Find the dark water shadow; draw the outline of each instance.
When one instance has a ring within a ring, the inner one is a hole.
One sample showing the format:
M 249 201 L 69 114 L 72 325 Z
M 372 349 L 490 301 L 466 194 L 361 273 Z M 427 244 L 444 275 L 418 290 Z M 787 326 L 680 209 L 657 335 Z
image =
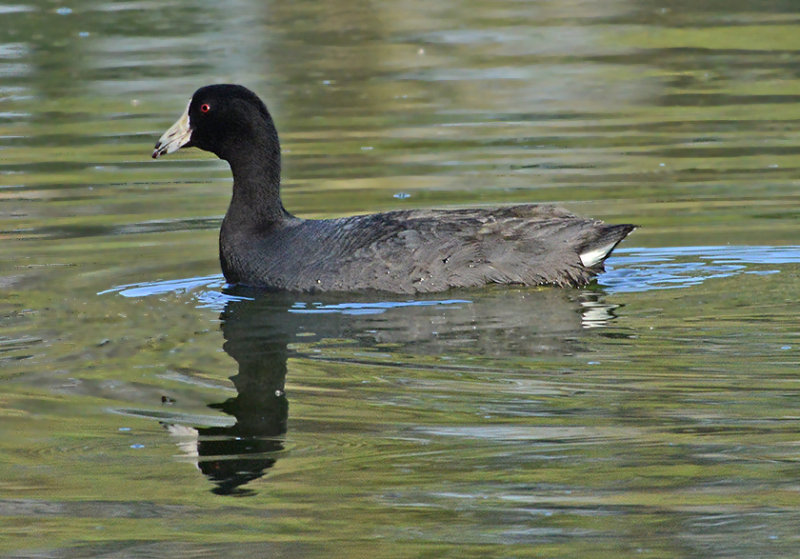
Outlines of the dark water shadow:
M 236 397 L 208 406 L 234 417 L 234 425 L 188 427 L 164 423 L 166 428 L 182 438 L 191 430 L 194 436 L 181 444 L 182 449 L 196 458 L 198 467 L 214 484 L 213 493 L 243 495 L 252 493 L 242 486 L 265 475 L 285 451 L 289 404 L 285 389 L 289 357 L 325 359 L 325 352 L 310 351 L 318 343 L 357 343 L 359 356 L 374 348 L 386 357 L 386 346 L 402 367 L 404 355 L 472 355 L 491 356 L 565 354 L 575 350 L 579 339 L 589 328 L 603 325 L 613 318 L 615 306 L 604 303 L 602 292 L 552 289 L 501 289 L 462 293 L 451 299 L 417 298 L 410 300 L 389 300 L 366 296 L 299 297 L 256 292 L 243 289 L 224 289 L 223 293 L 228 299 L 220 316 L 225 350 L 237 363 L 238 371 L 231 379 L 237 391 Z

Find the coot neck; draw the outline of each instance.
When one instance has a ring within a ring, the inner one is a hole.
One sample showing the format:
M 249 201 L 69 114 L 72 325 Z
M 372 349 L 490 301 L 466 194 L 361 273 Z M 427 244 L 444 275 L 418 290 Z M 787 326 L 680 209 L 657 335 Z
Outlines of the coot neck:
M 274 127 L 267 127 L 251 135 L 244 144 L 228 151 L 224 158 L 229 162 L 234 179 L 232 200 L 226 216 L 239 224 L 262 228 L 267 228 L 281 222 L 291 216 L 283 207 L 280 197 L 280 184 L 281 162 L 280 145 Z

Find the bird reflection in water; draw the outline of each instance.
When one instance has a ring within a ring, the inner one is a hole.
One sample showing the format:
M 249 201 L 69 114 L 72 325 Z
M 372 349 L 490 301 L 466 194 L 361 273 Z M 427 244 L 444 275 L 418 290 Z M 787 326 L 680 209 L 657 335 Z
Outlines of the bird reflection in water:
M 234 425 L 190 428 L 179 424 L 163 424 L 167 429 L 182 440 L 179 445 L 183 451 L 197 460 L 197 466 L 215 485 L 214 492 L 218 494 L 240 494 L 249 493 L 242 486 L 263 476 L 265 471 L 273 466 L 284 447 L 283 437 L 287 430 L 288 402 L 285 392 L 289 341 L 294 333 L 279 319 L 287 317 L 288 306 L 276 300 L 273 306 L 264 301 L 237 300 L 229 301 L 221 315 L 225 351 L 238 363 L 238 373 L 231 378 L 237 392 L 235 397 L 208 406 L 236 418 Z
M 245 495 L 253 491 L 241 487 L 265 475 L 284 452 L 289 406 L 285 390 L 288 357 L 324 359 L 324 354 L 303 354 L 302 348 L 323 339 L 356 340 L 360 343 L 359 361 L 363 362 L 363 349 L 390 343 L 398 354 L 518 356 L 564 355 L 580 349 L 580 337 L 591 329 L 606 326 L 615 316 L 616 305 L 603 302 L 603 292 L 590 290 L 526 289 L 501 289 L 478 292 L 459 292 L 459 299 L 420 299 L 392 302 L 371 298 L 301 297 L 270 293 L 254 293 L 235 288 L 221 315 L 224 349 L 238 364 L 238 373 L 231 378 L 238 396 L 208 406 L 234 417 L 235 424 L 227 426 L 186 427 L 178 424 L 163 424 L 179 440 L 180 449 L 195 460 L 199 469 L 215 484 L 213 493 Z M 302 344 L 290 346 L 301 337 Z

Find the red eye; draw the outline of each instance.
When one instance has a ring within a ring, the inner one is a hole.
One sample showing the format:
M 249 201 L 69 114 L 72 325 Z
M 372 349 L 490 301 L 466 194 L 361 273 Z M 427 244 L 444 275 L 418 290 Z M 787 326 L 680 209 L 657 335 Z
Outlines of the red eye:
M 208 113 L 210 110 L 210 105 L 205 103 L 200 106 L 200 111 L 203 113 Z

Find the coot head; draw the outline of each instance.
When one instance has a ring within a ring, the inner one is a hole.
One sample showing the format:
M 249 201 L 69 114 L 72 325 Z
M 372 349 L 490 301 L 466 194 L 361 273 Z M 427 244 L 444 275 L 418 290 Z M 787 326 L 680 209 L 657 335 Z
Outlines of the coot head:
M 277 137 L 272 120 L 264 103 L 250 90 L 240 85 L 228 84 L 219 84 L 202 87 L 195 92 L 185 111 L 174 125 L 164 133 L 156 144 L 152 155 L 154 159 L 184 147 L 196 147 L 216 154 L 220 159 L 230 160 L 233 155 L 255 149 L 260 140 L 272 140 L 277 143 Z

